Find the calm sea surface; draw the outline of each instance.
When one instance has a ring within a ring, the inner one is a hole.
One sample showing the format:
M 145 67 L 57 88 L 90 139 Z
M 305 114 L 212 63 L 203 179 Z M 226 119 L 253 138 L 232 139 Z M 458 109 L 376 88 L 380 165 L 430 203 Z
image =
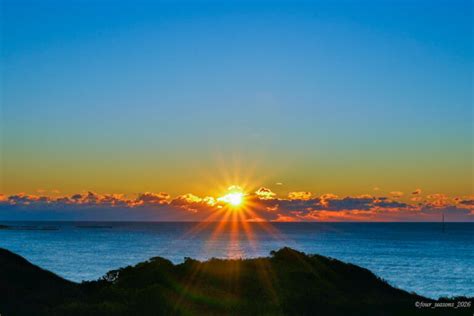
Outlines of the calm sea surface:
M 216 222 L 205 225 L 194 223 L 157 223 L 51 222 L 0 222 L 0 224 L 9 225 L 12 229 L 0 229 L 0 246 L 23 256 L 35 264 L 74 281 L 97 279 L 110 270 L 139 262 L 155 256 L 162 256 L 176 263 L 182 262 L 185 256 L 203 260 L 212 257 L 228 258 L 266 256 L 272 250 L 287 246 L 309 253 L 316 253 L 359 265 L 369 269 L 396 287 L 434 298 L 442 296 L 474 296 L 474 223 L 447 223 L 444 232 L 440 223 L 282 223 L 261 225 L 257 223 L 249 224 L 245 227 L 229 224 L 220 226 Z

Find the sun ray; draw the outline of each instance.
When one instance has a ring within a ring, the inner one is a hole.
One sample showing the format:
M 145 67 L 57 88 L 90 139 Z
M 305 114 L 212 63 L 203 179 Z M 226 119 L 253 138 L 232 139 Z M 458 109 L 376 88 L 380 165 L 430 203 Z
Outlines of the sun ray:
M 216 253 L 213 248 L 223 243 L 226 243 L 220 247 L 226 247 L 227 257 L 232 258 L 243 257 L 254 253 L 258 253 L 258 239 L 261 232 L 277 240 L 287 240 L 272 223 L 263 221 L 264 216 L 262 212 L 267 212 L 261 202 L 260 197 L 255 194 L 257 185 L 251 185 L 249 181 L 244 184 L 241 182 L 226 182 L 227 186 L 219 185 L 221 189 L 218 194 L 210 195 L 216 202 L 207 206 L 209 213 L 205 219 L 197 223 L 184 234 L 183 239 L 194 238 L 203 232 L 206 234 L 203 251 L 206 256 Z

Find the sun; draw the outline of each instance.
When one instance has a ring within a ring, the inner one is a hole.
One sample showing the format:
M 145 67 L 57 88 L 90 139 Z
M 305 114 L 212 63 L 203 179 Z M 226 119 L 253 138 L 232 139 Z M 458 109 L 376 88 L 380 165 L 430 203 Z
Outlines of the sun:
M 243 200 L 243 193 L 239 192 L 235 193 L 230 193 L 222 197 L 221 200 L 230 204 L 234 206 L 238 206 L 242 204 Z
M 229 187 L 229 193 L 219 198 L 216 200 L 224 202 L 231 206 L 236 207 L 241 206 L 243 203 L 245 194 L 241 191 L 240 187 L 236 186 L 233 186 Z

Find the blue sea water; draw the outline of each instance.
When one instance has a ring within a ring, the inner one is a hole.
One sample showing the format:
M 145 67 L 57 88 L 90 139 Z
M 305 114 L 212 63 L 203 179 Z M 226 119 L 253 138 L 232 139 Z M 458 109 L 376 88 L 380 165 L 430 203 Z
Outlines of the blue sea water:
M 251 223 L 244 227 L 240 224 L 198 223 L 58 222 L 1 222 L 11 229 L 0 229 L 0 247 L 8 249 L 23 256 L 30 261 L 63 277 L 76 281 L 97 279 L 110 270 L 140 262 L 155 256 L 162 256 L 176 263 L 182 262 L 185 256 L 203 260 L 212 257 L 229 258 L 267 256 L 269 252 L 287 246 L 309 253 L 315 253 L 331 257 L 367 268 L 394 286 L 432 298 L 443 296 L 474 296 L 474 223 L 446 223 L 444 232 L 440 223 L 281 223 L 267 224 Z

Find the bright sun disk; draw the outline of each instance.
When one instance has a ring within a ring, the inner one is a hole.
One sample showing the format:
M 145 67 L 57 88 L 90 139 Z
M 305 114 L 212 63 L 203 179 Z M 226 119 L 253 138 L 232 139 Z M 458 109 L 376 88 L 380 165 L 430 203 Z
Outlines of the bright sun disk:
M 232 192 L 234 193 L 229 193 L 226 195 L 219 198 L 217 199 L 219 200 L 227 203 L 233 206 L 238 206 L 242 204 L 243 200 L 243 196 L 244 196 L 242 192 Z

